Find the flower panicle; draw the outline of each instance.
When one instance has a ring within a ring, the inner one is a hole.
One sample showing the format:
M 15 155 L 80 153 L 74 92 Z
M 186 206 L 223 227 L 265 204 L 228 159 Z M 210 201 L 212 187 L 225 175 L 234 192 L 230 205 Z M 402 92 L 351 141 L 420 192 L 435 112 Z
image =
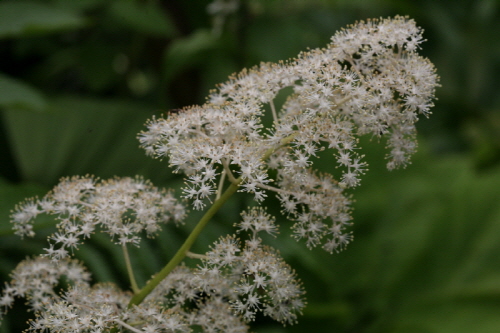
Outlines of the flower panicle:
M 168 158 L 170 165 L 187 176 L 184 197 L 192 200 L 194 209 L 202 209 L 218 191 L 216 178 L 231 174 L 230 180 L 239 180 L 240 191 L 252 193 L 259 204 L 273 191 L 281 203 L 285 215 L 294 221 L 294 231 L 296 239 L 304 239 L 310 248 L 321 244 L 329 252 L 341 250 L 353 237 L 344 231 L 349 224 L 351 200 L 347 190 L 359 186 L 368 166 L 360 150 L 359 139 L 362 135 L 370 134 L 385 141 L 389 150 L 387 166 L 390 170 L 407 165 L 417 146 L 415 125 L 419 115 L 428 116 L 433 105 L 434 95 L 439 79 L 431 62 L 417 54 L 423 39 L 423 30 L 407 17 L 397 16 L 393 18 L 360 21 L 336 33 L 327 47 L 303 52 L 295 59 L 277 63 L 263 63 L 234 75 L 211 92 L 205 104 L 186 108 L 181 112 L 162 118 L 154 118 L 147 123 L 147 129 L 138 135 L 141 145 L 149 155 Z M 337 165 L 326 175 L 314 169 L 316 158 L 328 151 L 333 155 Z M 280 108 L 273 104 L 278 93 L 288 87 L 292 92 Z M 266 112 L 272 112 L 273 123 L 270 128 L 263 125 Z
M 28 199 L 24 203 L 17 205 L 11 216 L 16 234 L 23 236 L 34 236 L 33 225 L 38 215 L 45 214 L 52 215 L 57 222 L 58 231 L 49 237 L 50 244 L 46 251 L 46 255 L 55 260 L 60 260 L 69 256 L 82 242 L 93 234 L 97 228 L 106 233 L 117 243 L 122 245 L 131 244 L 138 245 L 140 240 L 140 233 L 145 232 L 147 236 L 153 236 L 161 230 L 161 225 L 171 221 L 181 224 L 186 214 L 186 209 L 173 195 L 171 191 L 161 190 L 140 177 L 132 178 L 115 178 L 107 180 L 100 180 L 90 176 L 76 176 L 69 178 L 63 178 L 55 188 L 41 199 L 36 198 Z
M 429 116 L 439 78 L 432 63 L 418 54 L 424 31 L 407 17 L 397 16 L 393 18 L 360 21 L 336 33 L 326 47 L 302 52 L 294 59 L 277 63 L 264 63 L 236 74 L 210 92 L 205 104 L 192 106 L 149 120 L 138 138 L 147 155 L 168 161 L 174 171 L 186 175 L 181 198 L 191 201 L 194 210 L 203 210 L 209 202 L 210 207 L 169 263 L 140 290 L 136 284 L 126 245 L 138 245 L 143 234 L 152 237 L 168 222 L 182 223 L 188 210 L 170 191 L 162 190 L 140 177 L 102 180 L 89 175 L 65 178 L 45 197 L 28 199 L 14 208 L 11 218 L 16 235 L 31 237 L 35 235 L 34 222 L 40 214 L 48 214 L 57 221 L 57 230 L 49 239 L 49 245 L 42 256 L 25 260 L 14 270 L 0 295 L 0 316 L 4 314 L 17 297 L 25 297 L 36 316 L 29 324 L 28 332 L 97 332 L 126 330 L 133 332 L 192 332 L 192 327 L 207 332 L 248 332 L 250 323 L 260 316 L 267 316 L 284 324 L 294 324 L 306 305 L 304 288 L 292 267 L 285 262 L 278 250 L 264 244 L 266 237 L 279 235 L 279 222 L 264 206 L 266 198 L 273 193 L 279 203 L 281 214 L 291 222 L 292 237 L 305 241 L 307 248 L 320 246 L 330 253 L 342 251 L 353 239 L 351 209 L 353 200 L 350 190 L 360 185 L 368 166 L 359 144 L 361 135 L 370 135 L 386 142 L 388 170 L 406 166 L 417 147 L 415 125 L 420 115 Z M 110 283 L 90 284 L 90 276 L 81 263 L 69 258 L 75 250 L 98 230 L 108 234 L 115 243 L 122 245 L 133 292 L 125 291 Z M 237 234 L 222 236 L 203 254 L 194 254 L 189 251 L 202 229 L 232 194 L 238 191 L 251 193 L 255 200 L 254 206 L 243 212 L 240 221 L 234 224 Z M 317 160 L 328 153 L 334 156 L 329 170 L 318 170 Z M 285 89 L 289 94 L 282 106 L 275 104 L 275 99 Z M 222 13 L 224 6 L 235 2 L 218 1 L 212 11 Z M 198 265 L 189 266 L 182 262 L 186 256 L 199 261 Z

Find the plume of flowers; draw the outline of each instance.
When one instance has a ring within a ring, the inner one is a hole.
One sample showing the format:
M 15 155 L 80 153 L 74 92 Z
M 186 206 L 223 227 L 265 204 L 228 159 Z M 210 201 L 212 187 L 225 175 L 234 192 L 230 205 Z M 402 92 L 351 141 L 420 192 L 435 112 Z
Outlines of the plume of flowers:
M 41 199 L 31 198 L 18 205 L 12 214 L 12 221 L 17 235 L 34 237 L 33 224 L 38 214 L 51 214 L 58 222 L 58 231 L 50 237 L 51 245 L 46 250 L 48 256 L 56 260 L 68 257 L 71 251 L 77 249 L 82 240 L 90 237 L 97 227 L 107 233 L 120 245 L 133 244 L 138 245 L 140 240 L 140 233 L 144 231 L 148 236 L 152 236 L 160 230 L 161 226 L 169 221 L 181 222 L 185 215 L 185 208 L 173 196 L 171 192 L 161 190 L 139 177 L 133 178 L 118 178 L 101 181 L 90 176 L 81 177 L 77 176 L 70 178 L 64 178 L 54 189 Z
M 202 209 L 218 189 L 218 175 L 240 185 L 240 191 L 251 192 L 257 202 L 262 202 L 269 192 L 276 192 L 286 216 L 295 221 L 294 230 L 297 238 L 304 238 L 310 248 L 322 243 L 327 251 L 341 250 L 352 238 L 343 231 L 351 219 L 349 215 L 351 200 L 344 190 L 358 185 L 368 166 L 359 152 L 358 137 L 367 133 L 386 140 L 389 149 L 387 168 L 393 169 L 407 164 L 416 147 L 415 126 L 419 114 L 429 114 L 438 80 L 433 63 L 417 54 L 419 44 L 423 41 L 422 32 L 410 18 L 399 17 L 359 22 L 337 33 L 327 47 L 301 53 L 296 59 L 276 64 L 264 63 L 235 75 L 212 91 L 204 105 L 187 107 L 183 111 L 164 118 L 152 118 L 147 125 L 147 129 L 138 136 L 147 154 L 160 158 L 166 157 L 174 169 L 187 175 L 184 197 L 191 199 L 195 209 Z M 326 149 L 330 150 L 335 157 L 340 175 L 322 174 L 314 170 L 314 161 L 318 153 Z M 288 86 L 293 91 L 278 111 L 273 102 L 278 93 Z M 266 113 L 272 113 L 273 125 L 265 126 Z
M 305 305 L 304 289 L 295 272 L 280 256 L 279 251 L 265 244 L 260 234 L 278 235 L 276 219 L 263 208 L 265 198 L 272 192 L 279 201 L 283 215 L 292 221 L 293 237 L 304 240 L 309 248 L 320 245 L 329 252 L 340 251 L 353 239 L 350 232 L 352 200 L 348 190 L 359 185 L 367 166 L 359 146 L 359 137 L 367 134 L 387 142 L 387 169 L 405 166 L 416 147 L 415 124 L 419 115 L 429 116 L 438 82 L 434 65 L 416 53 L 423 39 L 422 32 L 409 17 L 399 17 L 359 22 L 335 34 L 327 47 L 303 52 L 295 59 L 275 64 L 265 63 L 234 75 L 210 93 L 205 104 L 147 121 L 147 129 L 139 134 L 140 143 L 147 155 L 167 159 L 175 172 L 183 173 L 186 179 L 182 197 L 191 201 L 194 209 L 200 210 L 211 204 L 184 243 L 168 263 L 141 288 L 136 283 L 127 250 L 129 244 L 138 246 L 142 235 L 154 237 L 166 222 L 182 223 L 188 209 L 169 191 L 160 189 L 140 177 L 102 180 L 90 176 L 65 178 L 45 197 L 28 199 L 16 207 L 11 216 L 15 232 L 21 236 L 34 236 L 33 224 L 39 214 L 50 214 L 57 222 L 57 231 L 49 239 L 49 246 L 41 256 L 25 260 L 13 271 L 0 296 L 0 315 L 4 314 L 17 297 L 24 297 L 36 315 L 30 322 L 29 332 L 191 332 L 194 327 L 205 332 L 247 332 L 249 323 L 261 314 L 285 324 L 294 324 Z M 90 276 L 81 263 L 70 258 L 79 245 L 98 231 L 103 232 L 122 247 L 131 285 L 130 292 L 109 283 L 90 284 Z M 238 191 L 254 194 L 255 206 L 242 213 L 240 221 L 235 221 L 236 234 L 222 236 L 203 254 L 193 254 L 189 250 L 205 226 L 228 199 Z M 334 156 L 335 166 L 330 170 L 315 170 L 316 159 L 328 152 Z M 275 105 L 276 96 L 284 90 L 290 92 L 283 105 Z M 200 260 L 197 265 L 188 266 L 183 260 L 187 256 Z

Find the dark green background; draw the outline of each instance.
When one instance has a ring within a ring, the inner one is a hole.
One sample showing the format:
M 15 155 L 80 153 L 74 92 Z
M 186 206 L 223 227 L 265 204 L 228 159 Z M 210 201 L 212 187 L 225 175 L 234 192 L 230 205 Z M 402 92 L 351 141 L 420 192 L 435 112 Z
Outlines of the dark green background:
M 274 243 L 304 282 L 309 304 L 297 325 L 286 328 L 260 317 L 252 330 L 260 332 L 394 332 L 423 333 L 500 332 L 500 83 L 500 2 L 493 0 L 401 1 L 349 0 L 340 1 L 284 0 L 242 0 L 239 11 L 228 18 L 221 37 L 211 35 L 211 20 L 205 9 L 209 1 L 174 0 L 156 1 L 99 0 L 5 1 L 0 1 L 0 281 L 8 281 L 8 274 L 25 256 L 41 253 L 53 228 L 50 218 L 40 218 L 39 234 L 33 239 L 21 241 L 10 232 L 9 211 L 25 197 L 44 194 L 63 176 L 88 173 L 101 177 L 142 175 L 160 186 L 178 188 L 183 180 L 171 174 L 166 163 L 148 158 L 138 147 L 136 136 L 148 118 L 173 108 L 202 103 L 208 91 L 232 73 L 264 61 L 285 60 L 308 48 L 325 46 L 337 29 L 360 19 L 407 14 L 426 30 L 422 53 L 436 65 L 442 83 L 432 116 L 418 123 L 420 149 L 407 169 L 388 172 L 384 167 L 384 148 L 367 138 L 362 141 L 370 168 L 360 187 L 354 191 L 354 242 L 343 253 L 330 255 L 319 249 L 310 251 L 289 237 L 286 226 Z M 201 214 L 195 212 L 182 228 L 166 228 L 157 240 L 146 240 L 132 253 L 140 284 L 166 263 Z M 120 250 L 98 234 L 94 240 L 75 254 L 89 265 L 96 280 L 115 281 L 126 287 Z M 200 253 L 221 234 L 226 234 L 250 199 L 240 194 L 232 199 L 210 224 L 195 247 Z M 0 327 L 0 332 L 18 332 L 27 326 L 22 301 L 18 301 Z M 331 162 L 322 158 L 320 167 L 327 170 Z

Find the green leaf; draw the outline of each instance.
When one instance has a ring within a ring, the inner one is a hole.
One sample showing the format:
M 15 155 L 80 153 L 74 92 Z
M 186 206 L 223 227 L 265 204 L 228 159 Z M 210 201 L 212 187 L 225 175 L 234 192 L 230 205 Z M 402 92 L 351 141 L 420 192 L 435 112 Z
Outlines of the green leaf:
M 171 177 L 171 172 L 164 163 L 147 157 L 139 145 L 136 135 L 143 129 L 144 122 L 150 117 L 153 106 L 122 100 L 108 100 L 66 96 L 48 101 L 47 113 L 39 114 L 22 110 L 4 110 L 4 121 L 15 158 L 23 180 L 45 184 L 52 187 L 61 177 L 75 175 L 93 174 L 102 178 L 109 178 L 115 176 L 133 176 L 139 173 L 158 184 L 158 180 L 164 181 Z
M 316 277 L 326 280 L 324 284 L 317 282 L 305 286 L 310 295 L 319 294 L 314 285 L 328 285 L 327 289 L 320 289 L 321 295 L 330 294 L 332 301 L 324 304 L 317 300 L 311 300 L 312 308 L 304 313 L 311 319 L 331 320 L 339 332 L 346 332 L 355 324 L 358 332 L 455 332 L 497 332 L 500 324 L 498 313 L 500 309 L 500 210 L 500 168 L 480 175 L 472 167 L 472 161 L 462 156 L 442 158 L 419 152 L 408 169 L 389 172 L 380 164 L 372 163 L 362 185 L 354 194 L 356 201 L 354 209 L 354 242 L 343 252 L 329 258 L 321 256 L 323 267 L 302 263 L 306 267 L 315 270 Z M 372 155 L 379 157 L 382 150 L 372 144 L 365 151 L 368 160 Z M 348 306 L 345 314 L 331 312 L 337 303 Z M 329 274 L 323 274 L 326 266 Z
M 42 93 L 35 88 L 21 81 L 9 77 L 0 73 L 0 107 L 4 107 L 16 109 L 21 108 L 39 111 L 44 109 L 47 106 Z
M 201 29 L 184 38 L 178 38 L 173 41 L 165 54 L 164 61 L 164 77 L 167 81 L 183 70 L 201 61 L 204 61 L 204 57 L 208 51 L 215 47 L 218 40 L 209 30 Z
M 0 38 L 15 37 L 22 37 L 52 33 L 56 31 L 74 29 L 81 27 L 85 24 L 85 20 L 82 16 L 75 12 L 52 6 L 48 4 L 35 1 L 5 1 L 0 4 Z
M 160 37 L 174 37 L 177 33 L 176 28 L 157 2 L 151 1 L 144 2 L 128 0 L 120 0 L 113 3 L 110 9 L 110 13 L 114 16 L 119 23 L 132 29 L 139 32 Z

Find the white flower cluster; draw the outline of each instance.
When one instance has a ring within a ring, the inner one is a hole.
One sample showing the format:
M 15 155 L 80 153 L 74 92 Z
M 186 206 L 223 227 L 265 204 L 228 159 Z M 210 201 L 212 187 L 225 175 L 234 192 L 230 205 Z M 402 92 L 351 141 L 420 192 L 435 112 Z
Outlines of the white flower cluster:
M 148 154 L 159 158 L 168 157 L 171 166 L 189 176 L 184 191 L 185 197 L 193 200 L 194 209 L 202 209 L 207 198 L 216 192 L 217 183 L 215 177 L 222 174 L 241 186 L 241 190 L 253 193 L 260 203 L 269 191 L 276 192 L 287 215 L 296 222 L 294 229 L 297 238 L 306 238 L 308 246 L 316 246 L 322 242 L 325 249 L 331 251 L 341 249 L 351 238 L 342 231 L 349 222 L 350 200 L 344 193 L 345 189 L 357 186 L 367 166 L 358 152 L 358 136 L 369 133 L 377 137 L 386 137 L 390 149 L 388 169 L 404 166 L 415 149 L 415 124 L 418 114 L 428 115 L 438 81 L 434 66 L 415 52 L 422 41 L 421 28 L 416 27 L 415 22 L 404 16 L 358 23 L 336 34 L 326 48 L 313 50 L 300 54 L 297 59 L 285 63 L 273 64 L 265 63 L 234 76 L 211 93 L 206 104 L 186 108 L 182 111 L 164 118 L 150 120 L 145 131 L 139 137 L 142 146 Z M 321 175 L 311 169 L 318 152 L 330 148 L 342 172 L 336 180 L 330 175 Z M 287 86 L 294 89 L 278 113 L 273 102 L 278 93 Z M 271 127 L 263 126 L 266 109 L 271 110 L 274 121 Z M 324 235 L 330 236 L 323 242 Z
M 141 231 L 145 231 L 149 237 L 160 231 L 160 225 L 169 221 L 181 222 L 185 215 L 185 208 L 173 196 L 170 192 L 159 190 L 149 182 L 139 178 L 118 178 L 102 181 L 89 176 L 83 177 L 75 177 L 63 179 L 54 189 L 41 199 L 29 199 L 25 202 L 17 206 L 12 215 L 12 221 L 17 235 L 24 236 L 34 236 L 33 224 L 37 216 L 42 213 L 54 215 L 58 223 L 58 232 L 50 237 L 51 243 L 49 248 L 45 249 L 49 257 L 57 260 L 68 257 L 70 251 L 76 250 L 82 240 L 90 237 L 97 227 L 101 227 L 102 231 L 107 233 L 120 244 L 139 244 Z
M 118 326 L 137 332 L 191 332 L 192 327 L 201 327 L 204 332 L 230 332 L 239 333 L 248 332 L 247 323 L 254 320 L 257 313 L 261 313 L 285 324 L 294 324 L 305 304 L 303 297 L 304 291 L 293 270 L 285 263 L 276 250 L 264 245 L 257 234 L 262 231 L 275 235 L 276 229 L 273 218 L 260 208 L 242 214 L 243 220 L 237 224 L 239 231 L 249 232 L 249 238 L 242 247 L 236 236 L 221 237 L 203 257 L 200 265 L 194 269 L 180 264 L 141 304 L 129 307 L 132 293 L 118 289 L 114 284 L 107 283 L 89 284 L 90 276 L 80 263 L 66 259 L 56 262 L 44 257 L 27 260 L 20 264 L 12 274 L 13 282 L 5 286 L 0 303 L 5 309 L 11 306 L 15 297 L 26 297 L 37 314 L 36 318 L 30 321 L 29 332 L 103 332 Z M 66 292 L 59 294 L 54 291 L 63 275 L 70 284 Z M 259 223 L 250 225 L 251 220 Z
M 87 283 L 90 279 L 90 275 L 80 263 L 74 260 L 65 259 L 56 263 L 46 258 L 40 257 L 36 259 L 28 259 L 20 263 L 11 274 L 12 279 L 11 283 L 6 283 L 0 299 L 0 307 L 5 310 L 14 303 L 15 297 L 24 297 L 28 299 L 30 307 L 36 311 L 42 310 L 46 304 L 49 304 L 54 297 L 57 297 L 57 292 L 53 289 L 58 286 L 61 277 L 65 276 L 68 282 L 76 284 Z M 2 311 L 0 311 L 1 318 Z
M 24 297 L 28 299 L 32 309 L 36 311 L 37 316 L 29 322 L 28 332 L 57 332 L 62 333 L 87 332 L 91 333 L 106 332 L 118 325 L 129 328 L 125 321 L 138 322 L 142 328 L 141 332 L 158 332 L 159 328 L 170 332 L 191 332 L 184 320 L 174 313 L 169 313 L 156 304 L 148 303 L 141 307 L 127 308 L 132 294 L 121 290 L 116 285 L 109 283 L 100 283 L 90 286 L 90 275 L 79 262 L 65 259 L 57 262 L 43 257 L 36 257 L 22 262 L 12 273 L 12 283 L 7 283 L 0 299 L 0 305 L 5 309 L 12 305 L 15 297 Z M 62 276 L 70 284 L 66 292 L 60 294 L 55 291 L 60 284 Z
M 237 224 L 239 231 L 245 231 L 249 233 L 249 239 L 245 241 L 243 247 L 241 240 L 234 235 L 221 237 L 201 259 L 202 263 L 196 268 L 181 266 L 164 280 L 153 293 L 149 295 L 149 300 L 164 298 L 164 302 L 179 309 L 180 313 L 192 311 L 194 302 L 197 308 L 196 312 L 205 311 L 207 306 L 211 307 L 215 304 L 224 306 L 218 310 L 214 308 L 210 312 L 219 311 L 228 312 L 232 321 L 240 320 L 242 324 L 236 326 L 238 332 L 246 326 L 243 324 L 254 320 L 258 312 L 285 324 L 292 324 L 296 322 L 297 316 L 306 304 L 303 297 L 305 293 L 292 268 L 286 264 L 275 249 L 262 244 L 262 239 L 258 236 L 258 232 L 263 231 L 272 235 L 276 233 L 276 227 L 273 218 L 260 208 L 256 208 L 247 213 L 242 213 L 243 220 Z M 207 327 L 211 321 L 204 316 L 190 316 L 184 313 L 184 317 L 195 318 L 196 322 L 190 323 Z M 259 221 L 250 226 L 249 221 Z
M 328 47 L 302 53 L 294 60 L 277 64 L 263 64 L 234 76 L 210 93 L 207 104 L 190 107 L 164 118 L 149 120 L 146 131 L 139 134 L 141 145 L 149 155 L 168 158 L 170 165 L 187 176 L 184 197 L 192 200 L 195 209 L 202 209 L 210 199 L 215 201 L 169 263 L 140 290 L 135 280 L 126 245 L 139 245 L 141 233 L 152 236 L 159 232 L 161 224 L 171 221 L 181 223 L 187 211 L 170 192 L 159 189 L 141 178 L 116 178 L 102 181 L 90 176 L 65 178 L 42 199 L 29 199 L 15 208 L 12 217 L 15 232 L 21 236 L 34 236 L 33 223 L 39 214 L 50 214 L 56 219 L 58 231 L 49 238 L 50 245 L 43 256 L 23 261 L 14 271 L 0 296 L 0 315 L 4 314 L 17 297 L 25 297 L 36 315 L 27 331 L 34 332 L 192 332 L 248 332 L 248 324 L 261 314 L 285 324 L 295 323 L 305 304 L 303 287 L 292 268 L 283 261 L 278 251 L 264 244 L 259 233 L 278 234 L 275 218 L 259 206 L 270 192 L 275 192 L 285 216 L 294 221 L 293 232 L 296 239 L 304 239 L 309 248 L 321 245 L 329 252 L 342 250 L 353 238 L 345 229 L 351 222 L 351 199 L 346 190 L 357 186 L 367 166 L 358 150 L 358 136 L 366 134 L 387 138 L 389 169 L 405 165 L 415 148 L 415 124 L 418 114 L 428 115 L 438 81 L 433 65 L 416 53 L 423 32 L 408 18 L 398 17 L 358 23 L 336 34 Z M 132 291 L 124 291 L 109 283 L 89 284 L 90 276 L 80 263 L 68 259 L 79 246 L 96 231 L 107 233 L 123 249 Z M 241 238 L 235 235 L 222 236 L 204 255 L 190 253 L 189 249 L 201 230 L 220 207 L 236 189 L 253 194 L 258 205 L 242 213 L 241 220 L 235 224 L 238 234 L 245 233 Z M 337 175 L 312 169 L 321 152 L 329 149 L 335 158 Z M 292 92 L 278 112 L 273 101 L 286 86 Z M 181 262 L 187 256 L 200 260 L 199 265 L 190 267 Z M 266 125 L 265 112 L 271 112 L 272 125 Z M 231 185 L 224 186 L 226 178 Z
M 274 218 L 258 207 L 242 213 L 242 221 L 235 225 L 239 232 L 247 232 L 250 236 L 243 247 L 236 236 L 221 237 L 201 259 L 201 264 L 193 269 L 181 264 L 156 287 L 142 303 L 131 306 L 132 292 L 121 290 L 112 283 L 89 284 L 90 275 L 79 262 L 67 258 L 83 239 L 90 237 L 98 227 L 122 244 L 137 243 L 138 233 L 145 230 L 147 234 L 153 234 L 159 229 L 158 222 L 165 222 L 170 219 L 179 220 L 184 216 L 184 209 L 168 192 L 162 191 L 139 178 L 128 178 L 100 181 L 90 177 L 73 177 L 62 181 L 42 199 L 30 199 L 17 206 L 12 216 L 16 232 L 22 235 L 33 236 L 33 220 L 41 213 L 52 214 L 57 219 L 59 232 L 49 238 L 61 247 L 56 249 L 52 244 L 45 255 L 23 261 L 11 274 L 12 281 L 6 284 L 0 297 L 0 319 L 17 297 L 26 298 L 37 316 L 29 321 L 29 332 L 104 332 L 120 327 L 136 332 L 191 332 L 193 327 L 201 327 L 204 332 L 248 332 L 247 323 L 254 320 L 257 313 L 261 313 L 283 323 L 294 323 L 305 304 L 303 297 L 304 291 L 293 270 L 285 263 L 276 250 L 262 244 L 258 232 L 266 232 L 274 236 L 278 232 Z M 64 292 L 58 292 L 62 285 Z
M 275 220 L 260 207 L 242 213 L 243 220 L 237 224 L 239 231 L 246 231 L 251 233 L 250 237 L 242 247 L 241 241 L 234 236 L 223 237 L 212 247 L 202 265 L 200 277 L 204 283 L 203 291 L 209 294 L 215 291 L 230 300 L 232 308 L 247 321 L 254 320 L 256 313 L 261 311 L 266 315 L 278 321 L 293 324 L 305 304 L 303 297 L 304 292 L 291 267 L 283 261 L 278 251 L 268 246 L 262 245 L 262 240 L 257 234 L 262 231 L 274 235 L 277 231 Z M 221 280 L 220 283 L 212 283 L 217 280 Z

